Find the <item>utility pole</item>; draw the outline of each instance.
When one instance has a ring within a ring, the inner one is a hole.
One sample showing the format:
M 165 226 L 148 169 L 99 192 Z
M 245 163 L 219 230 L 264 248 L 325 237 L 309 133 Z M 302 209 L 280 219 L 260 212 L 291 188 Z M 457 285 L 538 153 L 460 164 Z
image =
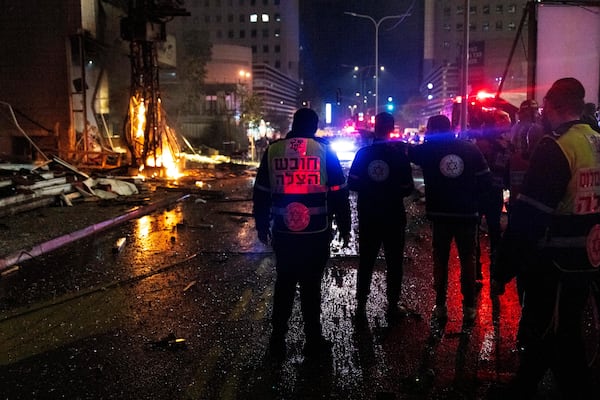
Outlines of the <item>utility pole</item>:
M 127 125 L 127 130 L 125 134 L 127 145 L 131 153 L 132 163 L 135 167 L 142 166 L 146 167 L 151 160 L 154 167 L 159 167 L 157 160 L 165 146 L 172 143 L 163 143 L 164 140 L 169 141 L 169 134 L 164 129 L 164 123 L 161 125 L 160 104 L 159 73 L 156 42 L 166 41 L 166 22 L 173 17 L 191 15 L 188 11 L 166 1 L 156 4 L 156 0 L 129 0 L 128 15 L 121 19 L 121 37 L 130 42 L 131 79 L 130 102 Z

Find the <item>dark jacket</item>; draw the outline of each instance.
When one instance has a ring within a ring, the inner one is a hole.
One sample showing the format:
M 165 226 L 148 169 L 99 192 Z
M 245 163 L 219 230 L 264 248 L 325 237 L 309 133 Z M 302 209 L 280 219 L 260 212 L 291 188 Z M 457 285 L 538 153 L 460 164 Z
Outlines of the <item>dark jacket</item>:
M 486 161 L 481 152 L 473 142 L 456 138 L 452 132 L 431 134 L 427 135 L 425 143 L 414 147 L 409 150 L 409 159 L 422 168 L 425 186 L 426 208 L 427 217 L 431 220 L 442 220 L 477 221 L 478 217 L 479 202 L 481 194 L 489 190 L 491 183 L 491 175 Z
M 407 153 L 406 144 L 399 142 L 376 141 L 372 145 L 361 148 L 356 154 L 349 173 L 348 181 L 349 189 L 358 192 L 358 212 L 361 217 L 382 217 L 396 220 L 396 215 L 405 221 L 405 210 L 403 198 L 411 194 L 414 189 L 414 185 L 411 168 Z

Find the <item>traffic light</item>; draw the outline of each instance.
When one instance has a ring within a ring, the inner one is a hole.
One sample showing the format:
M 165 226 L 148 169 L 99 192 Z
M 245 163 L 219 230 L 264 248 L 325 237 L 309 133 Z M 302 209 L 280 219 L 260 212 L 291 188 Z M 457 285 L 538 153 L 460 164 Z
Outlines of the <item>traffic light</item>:
M 388 112 L 392 112 L 393 111 L 395 107 L 394 108 L 393 98 L 390 96 L 388 96 L 387 100 L 386 109 Z

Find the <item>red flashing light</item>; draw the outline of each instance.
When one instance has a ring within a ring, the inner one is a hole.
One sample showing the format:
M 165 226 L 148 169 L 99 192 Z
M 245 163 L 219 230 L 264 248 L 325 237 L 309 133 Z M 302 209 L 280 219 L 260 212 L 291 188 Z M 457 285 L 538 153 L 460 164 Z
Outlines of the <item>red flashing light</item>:
M 484 90 L 480 90 L 478 93 L 477 91 L 476 98 L 479 100 L 487 99 L 496 97 L 495 96 L 495 94 L 488 92 Z

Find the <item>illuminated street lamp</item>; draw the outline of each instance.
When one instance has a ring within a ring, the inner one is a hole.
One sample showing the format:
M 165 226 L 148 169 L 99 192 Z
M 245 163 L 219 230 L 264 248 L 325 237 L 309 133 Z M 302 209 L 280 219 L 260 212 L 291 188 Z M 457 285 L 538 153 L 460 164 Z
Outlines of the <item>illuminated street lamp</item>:
M 412 14 L 408 13 L 397 15 L 393 15 L 385 16 L 378 20 L 377 21 L 372 17 L 368 15 L 353 13 L 355 12 L 345 12 L 343 13 L 354 17 L 363 18 L 370 20 L 374 24 L 375 30 L 375 113 L 376 115 L 378 110 L 379 94 L 379 60 L 378 55 L 379 31 L 379 27 L 382 22 L 386 20 L 395 19 L 400 19 L 402 20 Z
M 368 97 L 373 95 L 371 90 L 366 88 L 366 80 L 365 75 L 367 75 L 371 69 L 375 69 L 374 65 L 361 66 L 363 67 L 355 66 L 353 68 L 353 78 L 358 80 L 359 84 L 360 92 L 355 93 L 356 98 L 361 97 L 362 109 L 366 111 L 364 107 L 368 107 Z M 385 70 L 384 66 L 379 66 L 379 71 L 383 72 Z M 375 79 L 375 72 L 371 78 L 371 79 Z

